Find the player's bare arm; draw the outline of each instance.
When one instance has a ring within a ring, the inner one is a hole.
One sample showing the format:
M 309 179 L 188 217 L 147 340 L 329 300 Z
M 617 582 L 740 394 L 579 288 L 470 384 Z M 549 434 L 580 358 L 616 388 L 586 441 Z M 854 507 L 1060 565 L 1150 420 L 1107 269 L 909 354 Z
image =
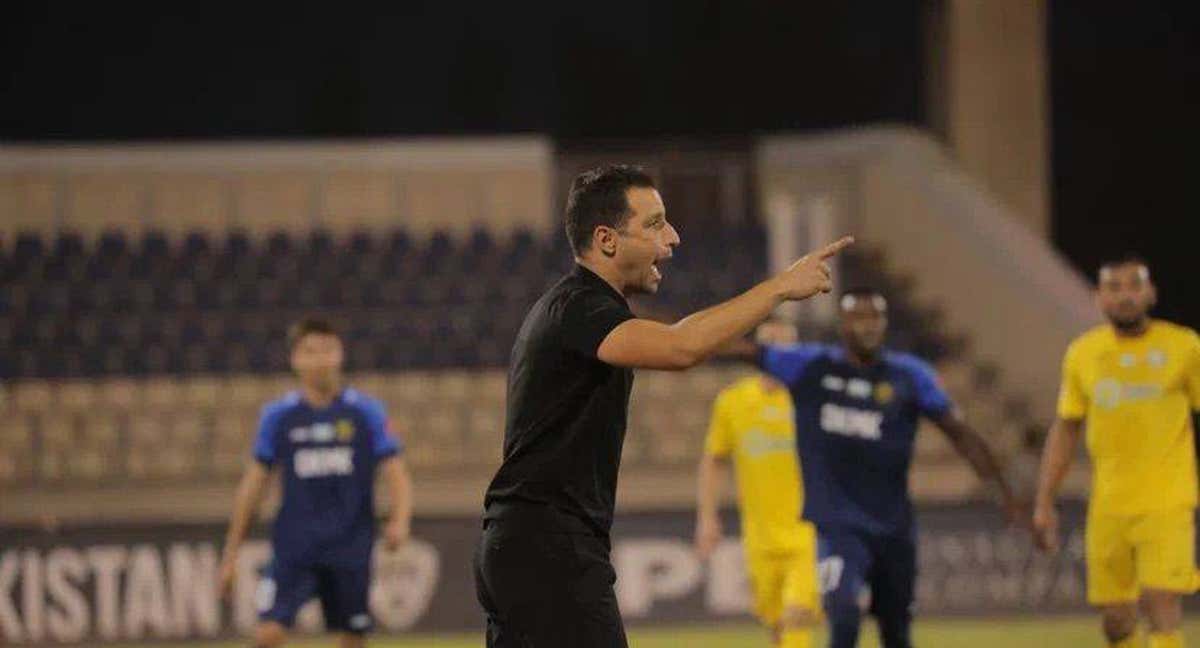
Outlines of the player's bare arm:
M 412 508 L 412 490 L 410 473 L 403 456 L 395 455 L 384 460 L 379 466 L 387 491 L 391 508 L 384 531 L 384 541 L 386 549 L 394 551 L 403 546 L 410 538 Z
M 249 526 L 260 507 L 269 486 L 270 471 L 266 466 L 256 461 L 250 463 L 240 482 L 235 495 L 234 505 L 225 541 L 219 575 L 219 584 L 222 595 L 226 596 L 230 593 L 236 572 L 237 557 L 241 546 L 245 539 Z
M 729 466 L 727 459 L 706 452 L 701 459 L 698 470 L 697 495 L 697 510 L 694 548 L 701 560 L 707 560 L 715 549 L 722 535 L 722 531 L 719 516 L 719 504 L 720 494 L 727 477 Z
M 1042 454 L 1034 512 L 1032 521 L 1035 541 L 1042 550 L 1056 551 L 1059 545 L 1058 530 L 1058 520 L 1055 501 L 1058 492 L 1071 464 L 1083 430 L 1083 419 L 1066 419 L 1058 418 L 1051 427 Z
M 669 370 L 687 369 L 701 363 L 769 317 L 777 306 L 786 301 L 801 300 L 832 290 L 831 272 L 827 261 L 853 242 L 853 237 L 844 237 L 798 260 L 786 270 L 730 300 L 687 317 L 672 325 L 641 319 L 630 320 L 616 327 L 602 342 L 597 352 L 599 359 L 611 365 L 626 367 Z
M 1000 495 L 1002 506 L 1011 524 L 1028 525 L 1028 504 L 1017 499 L 994 454 L 982 436 L 969 425 L 957 408 L 953 408 L 944 416 L 935 422 L 937 426 L 945 435 L 955 449 L 971 466 L 981 481 L 994 487 Z

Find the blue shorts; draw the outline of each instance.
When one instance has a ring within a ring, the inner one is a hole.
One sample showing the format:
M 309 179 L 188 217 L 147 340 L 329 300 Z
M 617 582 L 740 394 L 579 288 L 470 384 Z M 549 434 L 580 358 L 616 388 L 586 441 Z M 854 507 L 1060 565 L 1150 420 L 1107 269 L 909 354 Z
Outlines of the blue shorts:
M 830 616 L 837 611 L 861 607 L 868 596 L 870 601 L 868 610 L 878 619 L 881 625 L 905 631 L 911 622 L 917 567 L 917 551 L 914 530 L 909 530 L 896 534 L 880 535 L 852 529 L 821 529 L 818 546 L 819 566 L 824 607 Z
M 318 563 L 300 564 L 272 561 L 260 570 L 261 578 L 256 596 L 256 603 L 260 620 L 276 622 L 288 628 L 292 626 L 301 607 L 316 596 L 320 601 L 327 630 L 333 632 L 364 633 L 370 630 L 373 624 L 369 609 L 369 590 L 371 578 L 370 560 L 358 564 L 336 565 Z

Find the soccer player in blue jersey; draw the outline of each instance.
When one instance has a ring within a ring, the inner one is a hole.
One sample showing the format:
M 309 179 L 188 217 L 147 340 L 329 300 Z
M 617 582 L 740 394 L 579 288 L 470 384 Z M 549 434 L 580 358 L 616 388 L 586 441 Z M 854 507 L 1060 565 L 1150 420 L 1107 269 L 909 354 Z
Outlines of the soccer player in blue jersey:
M 264 406 L 253 450 L 253 458 L 238 488 L 221 566 L 221 591 L 228 593 L 236 571 L 237 555 L 250 523 L 260 505 L 272 472 L 280 473 L 283 491 L 272 534 L 273 558 L 255 596 L 261 618 L 254 637 L 257 648 L 282 645 L 300 607 L 313 597 L 319 597 L 327 629 L 338 634 L 340 648 L 364 646 L 364 635 L 371 627 L 368 600 L 375 526 L 373 495 L 376 470 L 383 474 L 392 507 L 383 535 L 386 548 L 395 550 L 408 539 L 411 513 L 410 480 L 402 455 L 403 443 L 390 432 L 383 403 L 343 385 L 342 369 L 344 354 L 342 342 L 330 322 L 311 317 L 293 324 L 288 334 L 291 367 L 299 378 L 300 389 Z
M 816 524 L 823 603 L 833 648 L 851 648 L 857 644 L 864 599 L 869 591 L 869 612 L 876 617 L 884 648 L 907 648 L 912 645 L 910 636 L 917 558 L 913 509 L 908 492 L 908 478 L 918 421 L 923 416 L 933 421 L 983 480 L 995 486 L 1012 521 L 1022 520 L 1024 506 L 1016 501 L 985 441 L 967 425 L 941 386 L 932 366 L 912 355 L 888 350 L 883 346 L 887 325 L 887 302 L 879 292 L 869 289 L 848 290 L 839 301 L 841 345 L 803 344 L 762 346 L 758 355 L 761 368 L 788 386 L 794 399 L 797 428 L 797 449 L 801 463 L 805 493 L 804 518 Z

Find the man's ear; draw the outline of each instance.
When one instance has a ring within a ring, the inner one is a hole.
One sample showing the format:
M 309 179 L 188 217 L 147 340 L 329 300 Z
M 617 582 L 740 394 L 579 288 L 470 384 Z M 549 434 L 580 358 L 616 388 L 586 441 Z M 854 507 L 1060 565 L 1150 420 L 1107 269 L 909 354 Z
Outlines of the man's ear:
M 617 234 L 616 230 L 608 226 L 600 225 L 595 228 L 593 235 L 593 246 L 604 255 L 611 258 L 616 255 L 617 241 Z

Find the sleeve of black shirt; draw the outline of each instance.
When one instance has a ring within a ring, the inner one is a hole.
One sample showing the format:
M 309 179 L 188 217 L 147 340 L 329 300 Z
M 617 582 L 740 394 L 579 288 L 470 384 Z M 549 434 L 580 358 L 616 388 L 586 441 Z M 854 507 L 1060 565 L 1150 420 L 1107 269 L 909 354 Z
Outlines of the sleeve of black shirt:
M 593 290 L 584 290 L 568 298 L 563 306 L 561 338 L 565 347 L 595 359 L 599 347 L 608 334 L 620 324 L 635 317 L 628 307 L 612 296 Z

